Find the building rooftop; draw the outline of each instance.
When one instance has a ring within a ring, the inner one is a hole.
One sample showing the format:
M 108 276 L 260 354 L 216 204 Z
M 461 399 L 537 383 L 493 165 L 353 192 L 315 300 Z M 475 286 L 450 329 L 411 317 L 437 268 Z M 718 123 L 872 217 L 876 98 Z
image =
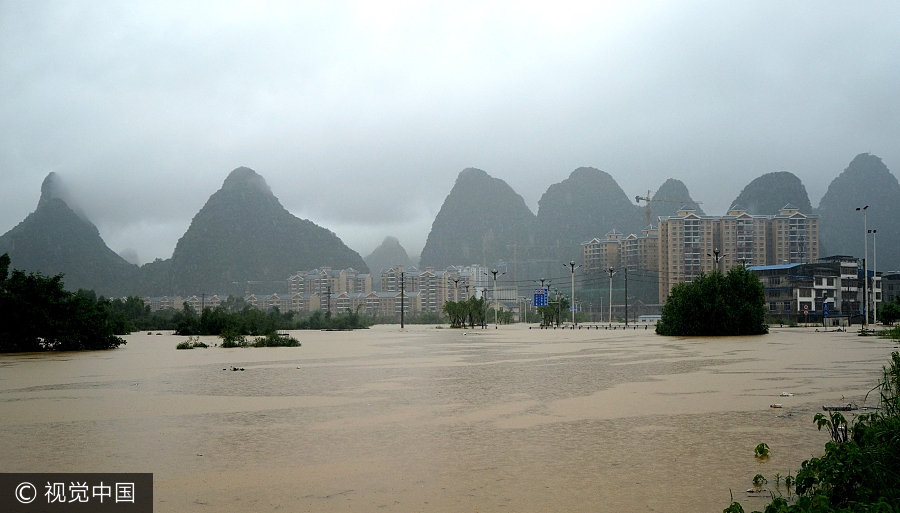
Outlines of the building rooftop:
M 804 264 L 795 263 L 793 264 L 782 264 L 772 265 L 752 266 L 748 266 L 747 269 L 751 271 L 781 270 L 790 269 Z

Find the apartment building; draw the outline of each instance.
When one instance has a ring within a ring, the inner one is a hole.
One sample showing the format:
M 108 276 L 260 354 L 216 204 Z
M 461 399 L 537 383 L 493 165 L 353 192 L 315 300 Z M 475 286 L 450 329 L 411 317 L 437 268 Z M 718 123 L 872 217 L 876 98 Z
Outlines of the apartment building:
M 800 213 L 796 206 L 788 204 L 776 215 L 750 215 L 743 206 L 734 205 L 725 216 L 698 216 L 694 210 L 686 208 L 679 211 L 676 216 L 659 217 L 659 301 L 663 303 L 675 284 L 689 281 L 702 272 L 710 272 L 715 269 L 725 272 L 738 265 L 766 266 L 788 264 L 804 264 L 816 262 L 819 256 L 818 216 Z
M 288 293 L 317 294 L 322 295 L 330 293 L 367 293 L 372 291 L 372 276 L 367 273 L 360 273 L 352 268 L 340 270 L 335 270 L 329 267 L 322 268 L 299 272 L 288 278 Z
M 687 208 L 681 210 L 674 216 L 659 217 L 659 302 L 664 303 L 674 284 L 690 281 L 702 272 L 711 272 L 716 264 L 714 255 L 719 235 L 720 226 L 718 217 L 696 214 L 696 210 Z
M 800 213 L 798 207 L 788 203 L 778 214 L 767 219 L 767 262 L 771 264 L 798 263 L 804 263 L 817 262 L 819 255 L 819 247 L 818 230 L 819 216 Z
M 621 249 L 623 234 L 615 229 L 613 229 L 605 234 L 603 238 L 595 238 L 587 242 L 582 243 L 583 251 L 583 267 L 586 274 L 605 272 L 609 267 L 618 268 L 620 264 Z
M 631 234 L 620 240 L 619 259 L 620 265 L 629 269 L 636 269 L 657 271 L 659 263 L 659 234 L 658 227 L 650 225 L 642 230 L 641 235 Z
M 719 222 L 721 235 L 720 254 L 721 271 L 725 272 L 738 265 L 763 265 L 770 260 L 767 257 L 767 216 L 748 214 L 746 208 L 735 204 Z
M 900 296 L 900 273 L 892 272 L 891 274 L 887 274 L 882 277 L 883 281 L 883 291 L 882 300 L 885 302 L 896 302 Z
M 219 306 L 223 300 L 228 298 L 221 298 L 217 295 L 193 295 L 183 300 L 187 304 L 199 315 L 202 314 L 203 309 L 207 308 L 211 308 L 213 309 Z
M 142 298 L 145 305 L 150 307 L 151 312 L 168 309 L 182 310 L 184 301 L 180 296 L 163 296 L 161 297 L 146 297 Z

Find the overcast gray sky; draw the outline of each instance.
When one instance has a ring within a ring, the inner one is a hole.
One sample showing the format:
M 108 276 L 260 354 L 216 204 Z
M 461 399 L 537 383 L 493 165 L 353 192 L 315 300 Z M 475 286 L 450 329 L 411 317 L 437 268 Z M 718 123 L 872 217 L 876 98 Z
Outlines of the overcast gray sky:
M 194 215 L 234 167 L 247 166 L 262 174 L 287 210 L 330 229 L 365 257 L 387 234 L 396 236 L 412 255 L 421 251 L 435 215 L 463 167 L 478 167 L 510 184 L 536 212 L 540 195 L 580 165 L 609 171 L 630 197 L 658 188 L 668 177 L 680 178 L 708 213 L 719 214 L 750 180 L 766 172 L 788 170 L 803 179 L 815 207 L 832 179 L 860 152 L 876 153 L 896 175 L 900 165 L 900 2 L 434 2 L 199 3 L 169 2 L 0 2 L 0 234 L 12 228 L 36 208 L 43 177 L 56 170 L 114 251 L 134 247 L 142 262 L 169 257 Z

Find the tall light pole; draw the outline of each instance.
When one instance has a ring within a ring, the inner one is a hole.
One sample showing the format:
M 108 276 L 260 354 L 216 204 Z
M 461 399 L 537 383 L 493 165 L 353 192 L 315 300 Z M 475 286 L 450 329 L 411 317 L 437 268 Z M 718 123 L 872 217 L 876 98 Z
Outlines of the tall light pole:
M 495 268 L 490 271 L 493 276 L 493 289 L 495 316 L 495 326 L 498 325 L 498 314 L 497 291 L 497 276 L 499 271 Z M 506 270 L 505 272 L 500 273 L 500 275 L 506 274 Z M 483 273 L 486 275 L 488 273 Z
M 864 302 L 864 318 L 863 322 L 865 330 L 868 326 L 868 311 L 869 307 L 868 292 L 868 282 L 867 259 L 868 255 L 867 246 L 867 209 L 870 207 L 867 205 L 861 208 L 857 207 L 855 211 L 862 211 L 864 216 L 864 257 L 863 261 L 864 267 L 864 292 L 863 296 Z
M 609 310 L 608 321 L 611 325 L 612 317 L 612 279 L 616 272 L 613 267 L 609 267 L 607 271 L 609 278 Z
M 873 284 L 872 288 L 873 318 L 873 324 L 877 325 L 877 276 L 877 249 L 876 234 L 877 230 L 868 230 L 873 236 L 873 278 L 872 282 Z
M 707 254 L 708 257 L 714 257 L 715 261 L 715 268 L 720 271 L 719 267 L 719 263 L 720 259 L 725 257 L 729 255 L 725 254 L 721 254 L 720 256 L 720 251 L 718 248 L 714 248 L 713 253 L 714 254 Z
M 459 285 L 458 284 L 460 280 L 461 279 L 457 276 L 449 280 L 453 281 L 455 285 L 455 297 L 454 301 L 457 302 L 459 301 L 458 292 Z
M 563 264 L 564 268 L 567 266 L 571 268 L 571 302 L 572 320 L 572 324 L 575 325 L 575 304 L 574 281 L 574 270 L 582 265 L 576 265 L 575 261 L 573 260 L 567 264 Z

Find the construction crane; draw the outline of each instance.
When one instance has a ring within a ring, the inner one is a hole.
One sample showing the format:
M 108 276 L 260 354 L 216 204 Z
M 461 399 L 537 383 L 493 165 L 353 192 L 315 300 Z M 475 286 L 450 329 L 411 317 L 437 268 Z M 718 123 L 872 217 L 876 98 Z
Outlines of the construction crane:
M 639 205 L 640 201 L 646 201 L 646 208 L 645 213 L 647 221 L 647 225 L 652 225 L 651 218 L 652 220 L 652 212 L 649 204 L 653 201 L 671 203 L 677 203 L 681 205 L 693 204 L 700 205 L 702 202 L 690 200 L 685 201 L 683 200 L 659 199 L 651 198 L 651 191 L 647 190 L 647 196 L 636 196 L 635 200 Z

